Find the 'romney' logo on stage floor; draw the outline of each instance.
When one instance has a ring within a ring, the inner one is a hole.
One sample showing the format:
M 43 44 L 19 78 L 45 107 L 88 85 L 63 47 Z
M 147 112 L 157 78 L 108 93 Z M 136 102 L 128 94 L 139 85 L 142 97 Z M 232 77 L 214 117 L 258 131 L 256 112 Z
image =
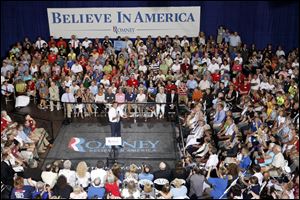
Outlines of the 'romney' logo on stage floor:
M 68 148 L 74 151 L 79 152 L 109 152 L 111 148 L 110 146 L 106 146 L 104 141 L 97 139 L 93 140 L 89 140 L 82 138 L 76 137 L 72 137 L 69 142 Z M 119 149 L 120 152 L 149 152 L 157 152 L 157 148 L 160 141 L 158 140 L 153 141 L 149 140 L 141 140 L 127 141 L 123 140 L 122 142 L 123 148 Z
M 73 150 L 75 151 L 82 152 L 86 152 L 82 146 L 81 146 L 85 141 L 86 140 L 82 138 L 72 137 L 69 143 L 68 147 Z

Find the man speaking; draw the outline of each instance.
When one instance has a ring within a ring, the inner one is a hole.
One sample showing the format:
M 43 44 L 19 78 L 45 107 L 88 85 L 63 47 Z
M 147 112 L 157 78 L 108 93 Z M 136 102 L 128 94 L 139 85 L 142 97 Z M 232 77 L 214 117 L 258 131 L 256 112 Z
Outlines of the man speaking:
M 121 128 L 120 119 L 120 115 L 117 108 L 118 108 L 118 104 L 117 102 L 113 102 L 113 104 L 110 108 L 108 113 L 109 119 L 111 125 L 111 129 L 112 137 L 121 137 Z

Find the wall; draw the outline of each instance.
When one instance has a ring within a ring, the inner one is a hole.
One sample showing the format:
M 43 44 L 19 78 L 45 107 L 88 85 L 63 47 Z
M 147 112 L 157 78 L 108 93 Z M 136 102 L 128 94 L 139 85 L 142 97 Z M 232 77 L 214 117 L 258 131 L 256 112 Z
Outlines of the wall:
M 49 36 L 49 31 L 47 15 L 47 8 L 86 7 L 142 7 L 165 6 L 190 6 L 201 5 L 201 16 L 200 29 L 208 35 L 216 35 L 217 27 L 222 24 L 233 31 L 237 31 L 241 34 L 242 41 L 248 44 L 255 43 L 258 48 L 263 48 L 269 43 L 273 43 L 275 47 L 280 44 L 283 45 L 284 49 L 289 50 L 298 46 L 299 40 L 299 1 L 282 1 L 284 2 L 252 1 L 208 1 L 204 2 L 200 1 L 124 1 L 45 1 L 38 2 L 30 1 L 11 1 L 1 2 L 1 57 L 3 57 L 9 49 L 11 45 L 17 41 L 22 41 L 24 36 L 28 36 L 34 42 L 39 35 L 48 40 Z

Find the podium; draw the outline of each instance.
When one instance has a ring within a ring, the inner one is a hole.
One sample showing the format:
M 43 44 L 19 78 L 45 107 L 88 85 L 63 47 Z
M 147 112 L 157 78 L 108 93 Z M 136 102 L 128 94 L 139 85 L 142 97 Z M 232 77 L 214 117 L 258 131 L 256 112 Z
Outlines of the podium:
M 113 165 L 116 161 L 117 160 L 116 155 L 117 148 L 115 147 L 120 146 L 122 146 L 122 138 L 120 137 L 106 137 L 105 140 L 105 145 L 107 146 L 111 146 L 111 151 L 109 152 L 109 156 L 107 158 L 107 167 L 111 166 L 110 165 L 110 164 Z

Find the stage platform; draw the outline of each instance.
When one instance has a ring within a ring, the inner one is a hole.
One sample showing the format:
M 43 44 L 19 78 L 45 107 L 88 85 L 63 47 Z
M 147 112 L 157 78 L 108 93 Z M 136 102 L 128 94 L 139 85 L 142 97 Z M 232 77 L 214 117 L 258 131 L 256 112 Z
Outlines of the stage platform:
M 164 161 L 169 165 L 173 167 L 175 162 L 179 157 L 178 151 L 175 138 L 175 130 L 173 122 L 162 121 L 150 122 L 141 122 L 133 123 L 132 120 L 122 122 L 121 127 L 121 134 L 123 147 L 117 149 L 116 158 L 118 162 L 127 166 L 132 163 L 139 165 L 146 163 L 157 169 L 159 162 Z M 105 137 L 111 137 L 111 131 L 110 126 L 107 122 L 97 123 L 93 122 L 89 123 L 83 122 L 75 122 L 68 125 L 63 125 L 61 128 L 52 148 L 45 159 L 44 165 L 55 160 L 64 160 L 69 159 L 76 165 L 79 161 L 84 160 L 91 166 L 94 166 L 98 160 L 102 160 L 107 163 L 107 159 L 112 153 L 111 148 L 105 145 Z

